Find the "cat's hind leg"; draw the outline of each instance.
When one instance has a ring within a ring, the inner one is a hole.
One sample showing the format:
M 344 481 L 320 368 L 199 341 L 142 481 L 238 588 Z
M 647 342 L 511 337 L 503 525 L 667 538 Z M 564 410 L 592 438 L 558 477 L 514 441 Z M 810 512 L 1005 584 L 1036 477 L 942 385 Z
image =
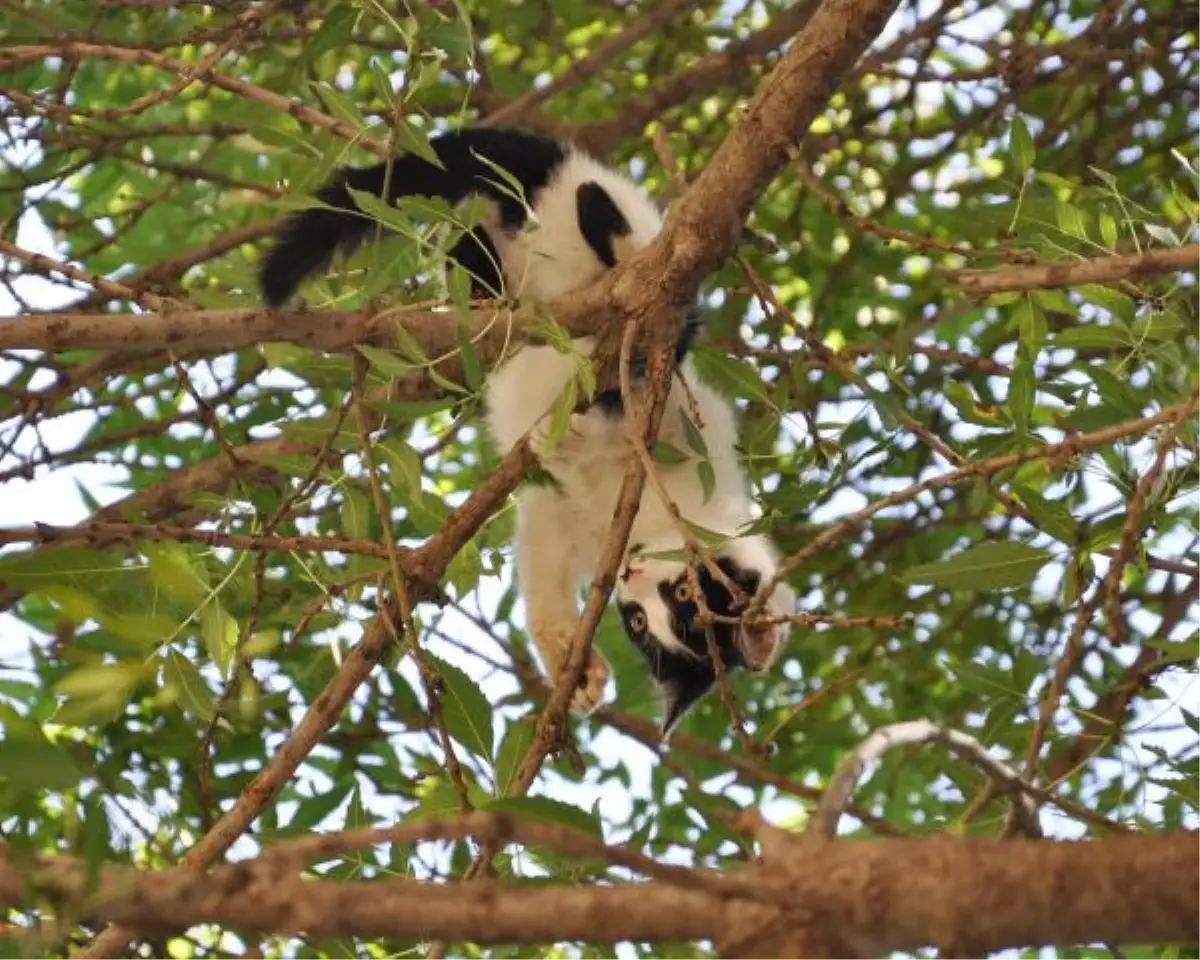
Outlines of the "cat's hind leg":
M 577 593 L 581 578 L 580 555 L 572 538 L 579 526 L 560 493 L 555 488 L 529 486 L 522 491 L 517 508 L 516 552 L 518 581 L 525 608 L 527 628 L 537 647 L 551 681 L 557 682 L 565 665 L 578 619 Z M 610 671 L 605 658 L 593 647 L 582 679 L 572 698 L 571 707 L 576 714 L 586 715 L 602 702 Z

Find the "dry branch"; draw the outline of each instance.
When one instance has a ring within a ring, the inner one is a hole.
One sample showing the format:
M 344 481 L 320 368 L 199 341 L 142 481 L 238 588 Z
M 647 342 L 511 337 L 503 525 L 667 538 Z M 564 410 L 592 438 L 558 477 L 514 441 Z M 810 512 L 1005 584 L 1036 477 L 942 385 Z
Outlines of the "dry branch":
M 1027 835 L 1036 837 L 1041 835 L 1037 822 L 1037 808 L 1021 790 L 1027 788 L 1016 771 L 990 754 L 978 740 L 958 730 L 941 728 L 926 719 L 892 724 L 875 731 L 842 759 L 808 827 L 810 835 L 831 838 L 835 836 L 838 821 L 865 769 L 891 750 L 904 746 L 936 743 L 944 745 L 957 755 L 980 768 L 996 782 L 1002 784 L 1014 793 L 1013 805 Z

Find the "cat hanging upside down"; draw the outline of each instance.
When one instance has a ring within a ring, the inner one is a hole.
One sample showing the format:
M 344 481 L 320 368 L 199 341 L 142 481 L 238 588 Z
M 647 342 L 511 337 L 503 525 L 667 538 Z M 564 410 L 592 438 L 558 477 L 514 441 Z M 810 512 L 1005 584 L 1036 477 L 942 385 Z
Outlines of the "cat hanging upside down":
M 306 278 L 325 268 L 337 251 L 352 252 L 374 224 L 356 208 L 350 189 L 387 197 L 434 196 L 455 204 L 473 195 L 489 201 L 486 220 L 462 236 L 448 254 L 471 274 L 473 294 L 550 301 L 587 287 L 605 271 L 649 245 L 662 227 L 661 210 L 633 182 L 573 146 L 517 130 L 478 128 L 444 134 L 429 141 L 442 167 L 409 153 L 369 168 L 344 170 L 316 194 L 328 207 L 308 209 L 289 218 L 262 264 L 261 285 L 268 304 L 283 304 Z M 718 574 L 702 563 L 689 573 L 686 562 L 662 556 L 681 552 L 683 537 L 656 490 L 646 486 L 614 591 L 625 632 L 646 658 L 662 696 L 664 736 L 714 684 L 717 676 L 705 632 L 709 628 L 725 669 L 766 670 L 774 660 L 787 633 L 788 623 L 736 621 L 737 613 L 777 569 L 778 555 L 768 537 L 742 532 L 757 516 L 736 452 L 736 424 L 732 405 L 699 378 L 686 356 L 699 327 L 698 313 L 690 312 L 676 349 L 678 368 L 664 410 L 659 438 L 681 451 L 697 446 L 687 433 L 698 429 L 713 472 L 709 484 L 702 483 L 695 461 L 654 465 L 663 487 L 686 521 L 728 538 L 709 551 Z M 547 443 L 549 411 L 576 375 L 578 358 L 548 345 L 523 345 L 488 376 L 485 387 L 488 429 L 502 455 L 527 433 L 553 484 L 525 484 L 518 493 L 516 545 L 517 572 L 528 628 L 552 679 L 561 673 L 578 616 L 579 589 L 595 576 L 632 450 L 618 390 L 600 394 L 586 411 L 572 415 L 567 432 L 555 446 Z M 602 702 L 610 668 L 595 648 L 571 708 L 584 715 Z M 794 611 L 794 593 L 781 582 L 766 601 L 766 617 L 785 617 Z M 592 337 L 573 340 L 573 350 L 585 356 L 595 347 Z M 707 628 L 699 623 L 702 608 L 715 616 Z

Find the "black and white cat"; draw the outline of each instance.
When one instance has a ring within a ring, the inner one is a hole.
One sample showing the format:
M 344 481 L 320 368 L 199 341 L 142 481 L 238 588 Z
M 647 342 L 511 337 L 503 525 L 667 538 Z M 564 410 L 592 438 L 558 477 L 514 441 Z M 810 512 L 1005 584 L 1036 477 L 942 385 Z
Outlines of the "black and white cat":
M 370 168 L 344 170 L 316 195 L 333 209 L 313 208 L 292 216 L 263 262 L 260 281 L 268 304 L 283 304 L 305 278 L 324 268 L 338 250 L 349 252 L 364 239 L 373 222 L 358 211 L 348 188 L 388 197 L 427 195 L 457 203 L 474 194 L 490 200 L 486 221 L 459 239 L 448 255 L 471 272 L 473 294 L 550 301 L 587 287 L 608 269 L 647 246 L 662 228 L 661 210 L 633 182 L 573 146 L 517 130 L 477 128 L 445 134 L 430 140 L 441 168 L 411 153 Z M 517 572 L 529 631 L 552 678 L 559 676 L 578 616 L 579 590 L 595 575 L 631 452 L 619 394 L 602 395 L 584 412 L 574 414 L 563 438 L 548 445 L 549 412 L 595 344 L 581 337 L 568 354 L 548 345 L 523 345 L 487 377 L 486 386 L 487 428 L 502 455 L 527 433 L 554 485 L 524 485 L 518 493 L 516 546 Z M 625 632 L 644 654 L 662 694 L 664 735 L 714 685 L 716 677 L 692 584 L 698 584 L 709 612 L 730 619 L 739 610 L 728 588 L 703 565 L 689 578 L 683 561 L 661 557 L 681 549 L 682 537 L 657 492 L 646 486 L 615 591 Z M 750 597 L 777 569 L 778 554 L 768 537 L 742 533 L 758 514 L 735 451 L 736 425 L 732 405 L 699 378 L 686 356 L 699 324 L 694 312 L 684 327 L 677 350 L 680 366 L 665 407 L 659 438 L 680 450 L 690 449 L 683 420 L 694 402 L 714 481 L 707 490 L 693 461 L 655 467 L 665 490 L 686 520 L 728 538 L 712 551 L 722 573 Z M 710 625 L 724 667 L 764 670 L 774 662 L 788 625 L 717 621 Z M 585 676 L 571 703 L 575 712 L 588 713 L 601 702 L 610 671 L 605 659 L 594 649 Z M 794 593 L 781 583 L 768 600 L 766 614 L 780 618 L 794 612 Z M 510 182 L 519 183 L 524 196 L 515 196 Z

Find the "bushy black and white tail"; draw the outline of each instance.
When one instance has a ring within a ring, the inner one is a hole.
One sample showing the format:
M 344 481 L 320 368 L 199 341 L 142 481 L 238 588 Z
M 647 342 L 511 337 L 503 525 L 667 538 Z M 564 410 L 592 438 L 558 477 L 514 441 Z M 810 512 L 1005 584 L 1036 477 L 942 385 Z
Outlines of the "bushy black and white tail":
M 260 281 L 266 303 L 275 306 L 287 301 L 304 280 L 327 267 L 336 253 L 349 254 L 365 239 L 373 221 L 358 210 L 349 190 L 364 191 L 391 201 L 404 196 L 433 196 L 455 204 L 476 193 L 495 202 L 502 228 L 519 229 L 526 219 L 525 205 L 564 162 L 569 148 L 556 141 L 516 129 L 473 128 L 433 137 L 429 143 L 443 166 L 439 167 L 413 154 L 399 155 L 389 162 L 366 168 L 342 170 L 315 195 L 334 209 L 314 208 L 300 212 L 285 222 L 275 244 L 262 261 Z M 483 229 L 477 229 L 460 240 L 450 255 L 471 273 L 477 294 L 494 294 L 502 285 L 494 249 Z M 524 198 L 517 197 L 495 168 L 504 169 L 524 190 Z

